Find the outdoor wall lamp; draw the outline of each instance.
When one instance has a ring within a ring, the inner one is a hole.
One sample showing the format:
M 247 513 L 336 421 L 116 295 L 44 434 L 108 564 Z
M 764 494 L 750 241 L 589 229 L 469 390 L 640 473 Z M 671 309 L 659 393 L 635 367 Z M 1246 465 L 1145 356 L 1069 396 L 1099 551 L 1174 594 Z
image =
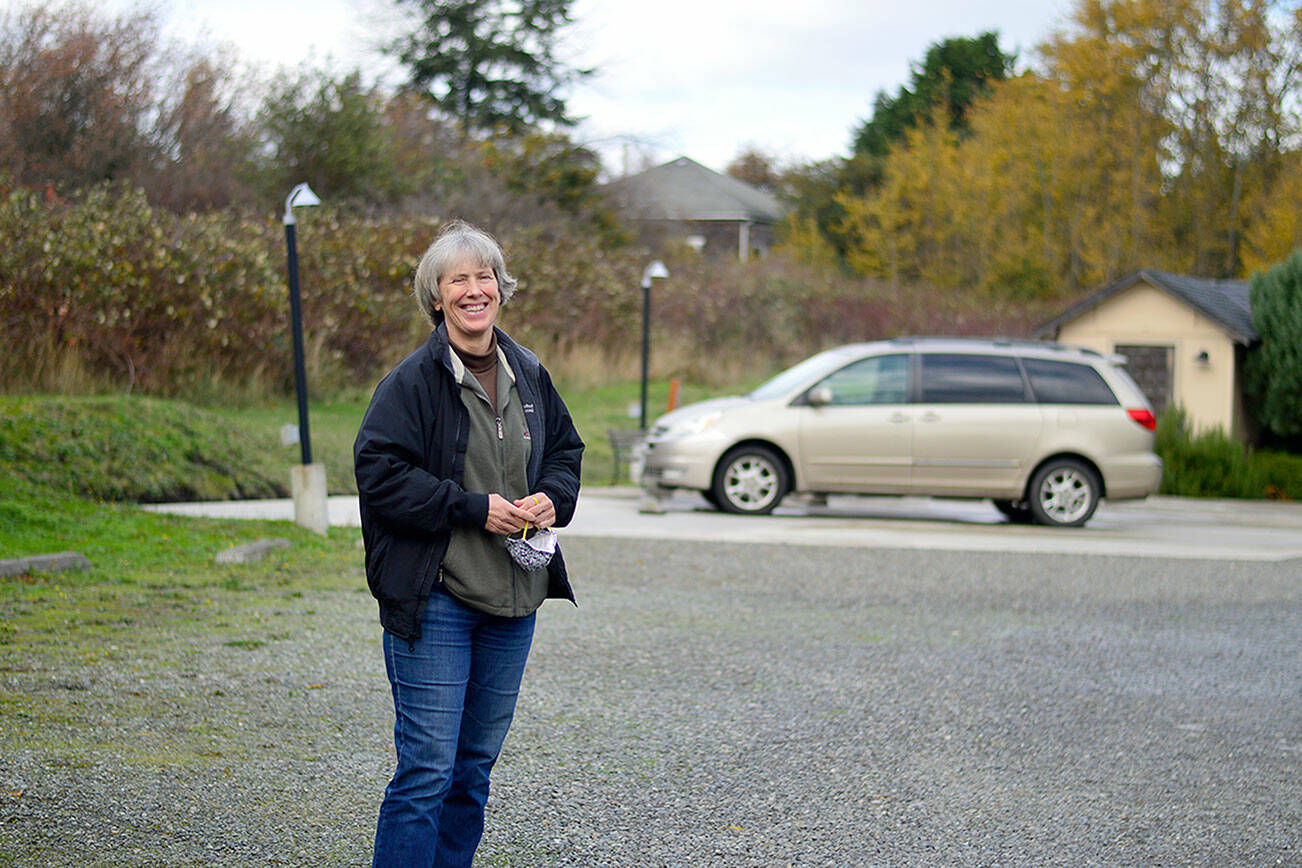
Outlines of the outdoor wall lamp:
M 1207 365 L 1210 361 L 1209 353 L 1205 350 L 1201 350 L 1194 358 L 1195 363 L 1202 365 Z

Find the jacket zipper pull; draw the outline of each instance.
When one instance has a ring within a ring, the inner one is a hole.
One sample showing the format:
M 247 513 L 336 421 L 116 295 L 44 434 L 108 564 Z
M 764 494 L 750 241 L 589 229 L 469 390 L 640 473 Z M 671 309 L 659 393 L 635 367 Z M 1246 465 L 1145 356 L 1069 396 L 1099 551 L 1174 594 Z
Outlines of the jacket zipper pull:
M 497 435 L 500 440 L 504 440 L 504 430 L 502 416 L 496 417 Z

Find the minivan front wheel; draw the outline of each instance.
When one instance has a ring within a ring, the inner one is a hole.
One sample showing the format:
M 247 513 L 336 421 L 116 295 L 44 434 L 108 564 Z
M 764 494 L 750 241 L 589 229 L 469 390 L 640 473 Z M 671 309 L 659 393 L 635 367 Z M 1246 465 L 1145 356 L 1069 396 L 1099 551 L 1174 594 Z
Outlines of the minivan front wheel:
M 1101 484 L 1096 473 L 1080 461 L 1064 458 L 1052 460 L 1039 469 L 1033 477 L 1029 491 L 1030 507 L 1036 521 L 1045 525 L 1063 527 L 1080 527 L 1092 517 L 1100 500 Z
M 762 446 L 741 446 L 732 450 L 723 457 L 715 473 L 712 491 L 718 506 L 726 512 L 757 515 L 770 513 L 788 493 L 789 482 L 785 464 L 772 450 Z

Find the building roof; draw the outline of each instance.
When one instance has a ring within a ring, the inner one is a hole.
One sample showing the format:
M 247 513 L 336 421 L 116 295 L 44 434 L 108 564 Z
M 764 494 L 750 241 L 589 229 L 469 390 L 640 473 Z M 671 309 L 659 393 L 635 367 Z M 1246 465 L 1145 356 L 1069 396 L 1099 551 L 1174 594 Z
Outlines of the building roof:
M 718 173 L 686 157 L 680 158 L 634 175 L 618 179 L 607 185 L 607 190 L 618 204 L 633 217 L 645 220 L 698 221 L 724 221 L 776 223 L 786 210 L 773 195 L 729 176 Z
M 1186 304 L 1216 323 L 1237 343 L 1247 345 L 1259 339 L 1252 320 L 1249 285 L 1246 281 L 1197 278 L 1150 269 L 1140 269 L 1092 294 L 1071 307 L 1062 314 L 1035 330 L 1035 336 L 1055 336 L 1062 325 L 1097 307 L 1110 298 L 1129 289 L 1141 282 L 1145 282 Z

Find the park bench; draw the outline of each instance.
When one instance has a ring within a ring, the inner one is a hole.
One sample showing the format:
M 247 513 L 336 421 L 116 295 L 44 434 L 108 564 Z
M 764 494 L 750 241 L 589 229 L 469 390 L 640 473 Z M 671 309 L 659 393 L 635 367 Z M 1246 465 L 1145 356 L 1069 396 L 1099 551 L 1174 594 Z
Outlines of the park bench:
M 642 429 L 620 429 L 608 428 L 608 434 L 612 449 L 613 459 L 612 484 L 617 484 L 621 477 L 621 465 L 628 465 L 632 459 L 634 450 L 643 440 L 646 432 Z

